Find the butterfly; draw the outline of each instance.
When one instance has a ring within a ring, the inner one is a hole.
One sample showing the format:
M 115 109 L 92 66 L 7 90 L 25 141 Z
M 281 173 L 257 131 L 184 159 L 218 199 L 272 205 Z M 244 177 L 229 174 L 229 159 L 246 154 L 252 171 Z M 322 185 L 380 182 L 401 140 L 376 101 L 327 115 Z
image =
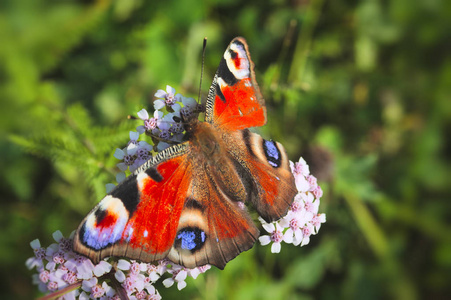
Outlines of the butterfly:
M 186 135 L 186 141 L 174 145 L 160 152 L 149 160 L 102 199 L 82 221 L 74 236 L 74 251 L 88 257 L 95 263 L 108 256 L 124 257 L 145 262 L 154 262 L 164 258 L 188 268 L 211 264 L 223 270 L 226 263 L 253 246 L 260 233 L 251 218 L 246 205 L 250 203 L 265 221 L 271 222 L 284 217 L 296 194 L 295 183 L 284 148 L 280 143 L 264 139 L 258 134 L 251 132 L 248 128 L 261 126 L 266 123 L 266 107 L 255 78 L 254 69 L 246 41 L 239 36 L 231 41 L 222 58 L 208 93 L 205 109 L 205 122 L 198 121 L 198 115 L 182 118 Z

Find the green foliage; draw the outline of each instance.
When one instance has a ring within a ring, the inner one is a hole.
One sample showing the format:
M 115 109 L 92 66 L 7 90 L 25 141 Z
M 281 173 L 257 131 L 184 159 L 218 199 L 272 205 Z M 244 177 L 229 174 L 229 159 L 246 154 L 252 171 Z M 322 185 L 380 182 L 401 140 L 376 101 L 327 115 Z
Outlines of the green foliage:
M 0 98 L 2 102 L 0 113 L 1 192 L 0 233 L 1 299 L 29 299 L 38 295 L 23 262 L 33 254 L 28 242 L 38 237 L 44 246 L 51 242 L 51 233 L 58 229 L 66 235 L 76 228 L 81 219 L 104 194 L 106 182 L 114 182 L 117 161 L 112 155 L 116 147 L 124 147 L 129 134 L 140 122 L 125 119 L 143 108 L 152 108 L 153 93 L 169 84 L 188 97 L 197 95 L 202 37 L 208 36 L 203 92 L 204 96 L 226 45 L 235 36 L 242 35 L 248 40 L 258 79 L 268 107 L 268 125 L 261 129 L 263 135 L 283 142 L 292 161 L 303 155 L 325 191 L 320 210 L 327 213 L 327 222 L 306 248 L 284 246 L 280 255 L 272 255 L 267 248 L 258 246 L 229 263 L 224 271 L 212 270 L 190 282 L 185 290 L 158 288 L 165 298 L 234 299 L 400 298 L 444 298 L 450 294 L 451 266 L 450 144 L 451 116 L 451 64 L 448 47 L 451 15 L 450 3 L 442 0 L 394 1 L 367 0 L 363 1 L 138 1 L 134 0 L 62 1 L 25 1 L 3 1 L 0 5 Z

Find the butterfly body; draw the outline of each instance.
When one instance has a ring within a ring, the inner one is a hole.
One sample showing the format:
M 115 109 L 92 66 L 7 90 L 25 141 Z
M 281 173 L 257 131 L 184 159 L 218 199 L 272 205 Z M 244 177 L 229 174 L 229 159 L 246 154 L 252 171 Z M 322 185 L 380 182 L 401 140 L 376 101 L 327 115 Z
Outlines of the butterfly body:
M 283 146 L 277 142 L 265 140 L 257 134 L 251 132 L 246 128 L 263 125 L 266 121 L 266 109 L 256 81 L 246 42 L 240 37 L 231 42 L 222 59 L 209 92 L 206 107 L 206 122 L 199 122 L 196 116 L 184 120 L 187 141 L 164 150 L 151 159 L 119 185 L 96 206 L 81 223 L 74 238 L 74 250 L 89 257 L 95 262 L 105 257 L 116 256 L 151 262 L 167 257 L 173 262 L 189 267 L 212 264 L 222 269 L 233 258 L 252 247 L 259 234 L 247 210 L 247 204 L 251 204 L 266 221 L 273 221 L 285 215 L 296 193 L 294 181 Z

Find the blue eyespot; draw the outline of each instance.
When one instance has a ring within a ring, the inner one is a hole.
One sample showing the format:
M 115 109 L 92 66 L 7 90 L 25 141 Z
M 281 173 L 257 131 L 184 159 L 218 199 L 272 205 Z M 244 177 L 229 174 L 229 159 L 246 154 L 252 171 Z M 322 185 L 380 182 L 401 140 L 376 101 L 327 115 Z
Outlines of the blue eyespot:
M 280 167 L 281 163 L 281 154 L 275 142 L 273 141 L 263 140 L 263 148 L 267 159 L 269 164 L 274 167 Z
M 195 227 L 186 227 L 179 231 L 176 237 L 175 246 L 185 250 L 189 250 L 193 252 L 202 248 L 206 240 L 206 236 L 205 232 Z

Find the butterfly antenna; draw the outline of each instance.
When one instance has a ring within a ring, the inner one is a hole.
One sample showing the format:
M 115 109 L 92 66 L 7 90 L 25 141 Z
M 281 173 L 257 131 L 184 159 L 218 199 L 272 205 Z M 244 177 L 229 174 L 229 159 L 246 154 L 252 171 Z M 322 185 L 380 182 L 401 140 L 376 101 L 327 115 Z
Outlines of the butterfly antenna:
M 202 59 L 201 72 L 199 88 L 198 99 L 198 103 L 201 104 L 201 93 L 202 81 L 204 68 L 205 54 L 207 41 L 207 37 L 204 37 L 203 44 Z

